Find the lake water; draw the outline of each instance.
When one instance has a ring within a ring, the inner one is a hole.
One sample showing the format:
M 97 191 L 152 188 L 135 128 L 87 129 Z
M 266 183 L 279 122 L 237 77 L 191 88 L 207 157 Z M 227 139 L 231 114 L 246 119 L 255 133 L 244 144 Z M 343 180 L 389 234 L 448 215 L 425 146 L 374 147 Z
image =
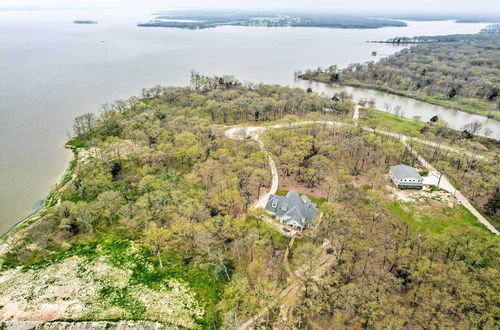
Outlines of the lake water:
M 86 112 L 97 112 L 101 104 L 138 94 L 141 88 L 156 85 L 187 85 L 190 70 L 194 69 L 207 74 L 231 74 L 244 81 L 260 82 L 304 86 L 305 82 L 294 82 L 293 71 L 336 64 L 342 67 L 352 62 L 361 62 L 376 59 L 370 55 L 375 50 L 382 56 L 391 54 L 402 47 L 386 44 L 367 44 L 365 40 L 382 39 L 399 36 L 432 35 L 477 32 L 487 24 L 457 24 L 449 21 L 433 22 L 410 22 L 408 27 L 400 28 L 394 27 L 371 30 L 307 28 L 226 27 L 194 31 L 188 30 L 136 27 L 136 23 L 149 20 L 151 11 L 0 11 L 0 234 L 6 231 L 34 210 L 66 168 L 69 154 L 62 146 L 71 128 L 73 117 Z M 423 119 L 436 111 L 416 103 L 413 107 L 421 111 Z M 87 19 L 100 21 L 98 25 L 75 25 L 72 20 Z M 316 86 L 315 90 L 332 92 L 334 87 Z M 356 97 L 375 93 L 370 91 L 356 91 Z M 412 102 L 398 99 L 398 103 L 405 107 Z
M 491 129 L 490 137 L 500 139 L 500 121 L 481 116 L 460 111 L 454 111 L 447 108 L 408 98 L 373 90 L 366 89 L 347 86 L 343 86 L 297 80 L 293 85 L 305 89 L 311 87 L 314 92 L 331 96 L 336 93 L 341 91 L 345 91 L 353 95 L 354 101 L 365 100 L 374 100 L 376 108 L 387 112 L 385 105 L 390 104 L 389 112 L 393 113 L 395 106 L 401 106 L 401 113 L 404 117 L 413 118 L 418 115 L 418 120 L 427 121 L 436 114 L 440 119 L 446 121 L 450 127 L 458 130 L 462 128 L 464 124 L 478 121 L 482 123 L 481 131 L 476 134 L 483 135 L 485 128 Z

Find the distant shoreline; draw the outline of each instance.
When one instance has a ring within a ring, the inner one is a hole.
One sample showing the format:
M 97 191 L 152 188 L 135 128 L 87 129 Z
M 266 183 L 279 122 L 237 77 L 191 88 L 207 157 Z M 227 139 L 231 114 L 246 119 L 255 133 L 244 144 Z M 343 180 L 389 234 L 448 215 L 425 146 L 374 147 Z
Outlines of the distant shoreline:
M 148 22 L 138 23 L 137 26 L 142 27 L 153 27 L 176 28 L 196 30 L 226 26 L 242 26 L 273 27 L 309 27 L 324 28 L 347 29 L 375 29 L 385 27 L 406 27 L 407 23 L 401 20 L 378 18 L 371 18 L 355 15 L 345 15 L 329 13 L 304 13 L 281 11 L 258 11 L 254 12 L 242 11 L 206 10 L 175 10 L 173 11 L 158 12 L 153 14 L 154 18 Z
M 90 25 L 94 24 L 98 24 L 98 21 L 92 20 L 76 20 L 72 22 L 75 24 L 80 24 L 85 25 L 89 24 Z

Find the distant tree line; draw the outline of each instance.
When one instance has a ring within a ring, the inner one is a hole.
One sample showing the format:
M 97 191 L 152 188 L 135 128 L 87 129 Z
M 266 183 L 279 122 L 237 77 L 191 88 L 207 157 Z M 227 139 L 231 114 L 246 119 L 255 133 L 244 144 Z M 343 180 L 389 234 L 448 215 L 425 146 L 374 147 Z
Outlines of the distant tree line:
M 194 11 L 177 11 L 161 12 L 156 15 L 155 19 L 146 23 L 139 23 L 138 26 L 145 27 L 163 27 L 176 28 L 199 29 L 211 28 L 219 26 L 263 26 L 276 27 L 283 26 L 306 27 L 347 28 L 363 29 L 372 28 L 378 28 L 388 26 L 407 26 L 405 22 L 394 20 L 360 17 L 346 15 L 326 14 L 315 13 L 317 14 L 277 12 L 254 12 L 200 11 L 192 10 Z
M 491 24 L 481 30 L 480 33 L 485 34 L 500 34 L 500 24 Z
M 376 63 L 371 62 L 351 64 L 340 71 L 334 66 L 326 69 L 309 70 L 299 76 L 304 79 L 335 83 L 340 83 L 364 86 L 415 97 L 426 101 L 467 111 L 495 116 L 499 116 L 500 104 L 500 82 L 498 78 L 500 74 L 500 36 L 492 35 L 456 35 L 437 37 L 438 42 L 420 44 L 403 50 Z M 421 38 L 404 39 L 420 42 Z

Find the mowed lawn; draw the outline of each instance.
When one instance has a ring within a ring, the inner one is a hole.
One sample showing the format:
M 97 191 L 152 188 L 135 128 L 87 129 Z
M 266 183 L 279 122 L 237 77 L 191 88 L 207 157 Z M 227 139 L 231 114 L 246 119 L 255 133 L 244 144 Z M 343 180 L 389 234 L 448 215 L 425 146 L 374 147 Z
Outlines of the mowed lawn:
M 377 110 L 373 112 L 372 118 L 362 120 L 363 124 L 369 127 L 376 125 L 376 129 L 388 131 L 396 133 L 400 133 L 409 136 L 418 137 L 422 137 L 420 130 L 425 127 L 425 122 L 419 121 L 412 119 L 402 117 L 392 114 Z
M 417 205 L 409 203 L 397 202 L 391 202 L 387 205 L 389 210 L 394 217 L 409 224 L 411 229 L 422 232 L 440 233 L 452 227 L 474 227 L 484 231 L 488 232 L 487 228 L 481 224 L 471 212 L 461 205 L 452 207 L 439 207 L 424 205 Z

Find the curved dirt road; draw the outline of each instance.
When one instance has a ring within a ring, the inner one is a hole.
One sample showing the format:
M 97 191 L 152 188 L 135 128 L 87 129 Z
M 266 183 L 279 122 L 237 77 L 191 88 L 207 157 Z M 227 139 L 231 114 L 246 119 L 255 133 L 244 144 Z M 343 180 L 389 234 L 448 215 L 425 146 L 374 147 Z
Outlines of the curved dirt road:
M 260 149 L 264 152 L 269 163 L 270 169 L 271 169 L 272 181 L 270 190 L 257 201 L 253 207 L 256 208 L 258 207 L 265 208 L 267 202 L 271 194 L 275 194 L 278 188 L 279 182 L 279 177 L 275 163 L 272 158 L 269 152 L 265 148 L 264 144 L 259 135 L 264 131 L 270 128 L 262 127 L 234 127 L 226 130 L 225 135 L 232 139 L 245 140 L 252 139 L 258 142 Z
M 277 124 L 269 126 L 262 126 L 234 127 L 226 130 L 225 135 L 230 138 L 243 140 L 248 139 L 252 139 L 258 142 L 260 147 L 265 153 L 270 165 L 272 176 L 272 182 L 271 189 L 256 203 L 254 207 L 264 207 L 268 199 L 270 194 L 275 194 L 277 190 L 279 181 L 277 169 L 275 164 L 261 139 L 261 134 L 266 131 L 272 129 L 305 125 L 318 124 L 338 126 L 347 125 L 342 123 L 333 121 L 305 121 L 301 122 Z M 437 143 L 419 139 L 414 139 L 404 135 L 385 131 L 378 130 L 375 132 L 399 139 L 404 146 L 413 153 L 423 166 L 427 168 L 433 175 L 441 177 L 439 187 L 455 195 L 458 200 L 489 230 L 496 235 L 500 235 L 500 232 L 483 217 L 461 192 L 457 190 L 443 174 L 439 172 L 419 154 L 414 150 L 408 142 L 412 140 L 421 143 L 435 147 L 443 148 L 447 150 L 463 154 L 467 154 L 460 150 L 454 149 L 448 146 L 442 145 Z M 479 155 L 468 154 L 469 156 L 484 159 L 484 157 Z M 374 129 L 362 127 L 363 130 L 374 132 Z

